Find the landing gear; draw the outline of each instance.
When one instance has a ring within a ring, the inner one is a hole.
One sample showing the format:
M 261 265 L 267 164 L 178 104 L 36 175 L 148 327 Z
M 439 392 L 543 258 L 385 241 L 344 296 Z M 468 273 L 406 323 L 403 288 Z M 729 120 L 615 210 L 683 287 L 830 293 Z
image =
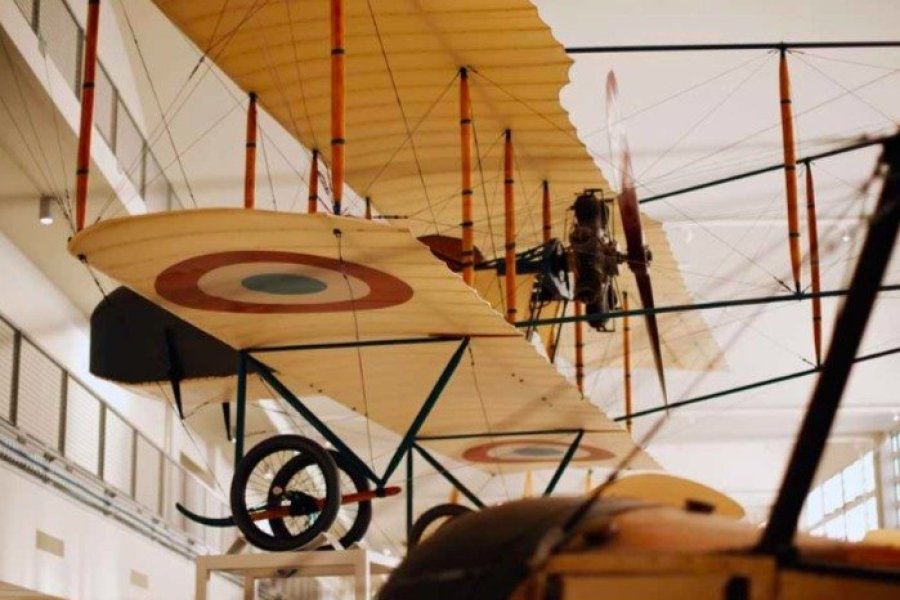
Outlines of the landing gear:
M 446 503 L 434 506 L 422 513 L 412 526 L 407 544 L 410 550 L 450 521 L 465 514 L 473 512 L 471 509 L 463 505 L 452 503 Z
M 250 450 L 236 466 L 230 492 L 231 506 L 234 522 L 250 543 L 269 552 L 295 550 L 305 546 L 331 527 L 340 509 L 341 497 L 341 485 L 335 460 L 330 453 L 312 440 L 297 435 L 281 435 L 266 439 Z
M 347 548 L 364 537 L 372 518 L 372 504 L 370 499 L 356 502 L 342 502 L 335 518 L 327 532 L 335 538 L 341 548 Z M 343 498 L 352 495 L 366 496 L 370 490 L 369 483 L 365 476 L 352 466 L 349 460 L 335 450 L 328 451 L 335 463 L 340 481 L 340 493 Z M 273 499 L 277 490 L 291 490 L 295 482 L 299 482 L 303 474 L 311 465 L 307 455 L 298 455 L 282 467 L 272 480 L 269 493 Z M 272 519 L 270 523 L 273 534 L 284 537 L 289 537 L 291 532 L 283 519 Z M 321 550 L 337 550 L 331 543 L 317 549 Z

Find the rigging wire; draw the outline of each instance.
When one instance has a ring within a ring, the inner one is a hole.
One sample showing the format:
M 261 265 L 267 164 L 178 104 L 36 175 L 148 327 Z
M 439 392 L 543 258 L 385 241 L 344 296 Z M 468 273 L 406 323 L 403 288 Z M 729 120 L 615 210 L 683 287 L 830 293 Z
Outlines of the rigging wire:
M 24 96 L 16 67 L 9 53 L 6 39 L 0 36 L 0 46 L 2 46 L 5 59 L 13 76 L 19 99 L 28 117 L 28 122 L 40 155 L 43 159 L 43 164 L 39 160 L 14 114 L 4 98 L 0 95 L 0 100 L 30 157 L 46 186 L 46 190 L 53 193 L 57 202 L 70 225 L 72 228 L 72 220 L 66 207 L 61 201 L 58 186 L 52 182 L 53 169 L 44 151 L 32 117 L 29 105 Z M 39 190 L 41 185 L 35 185 Z
M 440 200 L 436 201 L 436 208 L 440 211 L 444 209 L 447 204 L 459 198 L 463 188 L 459 187 Z M 486 159 L 491 156 L 494 150 L 499 147 L 499 143 L 503 138 L 502 134 L 497 137 L 484 154 L 482 158 Z M 486 182 L 482 179 L 482 183 L 473 185 L 473 189 L 484 189 L 484 183 L 496 181 L 494 178 L 487 178 Z M 460 224 L 457 222 L 453 223 L 440 223 L 449 229 L 456 229 L 460 228 Z M 419 215 L 428 210 L 424 208 L 410 213 L 409 212 L 408 219 Z M 487 219 L 475 219 L 472 223 L 483 222 Z
M 479 176 L 481 193 L 484 204 L 487 225 L 490 244 L 493 256 L 498 257 L 492 220 L 491 213 L 488 201 L 483 160 L 486 156 L 482 155 L 478 132 L 478 127 L 473 106 L 471 117 L 473 136 L 476 153 L 476 159 Z M 491 145 L 491 148 L 499 142 L 505 135 L 501 132 Z M 499 273 L 497 276 L 497 283 L 499 286 Z M 498 170 L 497 180 L 501 179 Z
M 194 207 L 198 207 L 195 196 L 185 169 L 184 164 L 178 152 L 170 126 L 164 115 L 161 102 L 147 63 L 123 0 L 118 0 L 121 8 L 139 58 L 143 71 L 148 82 L 155 105 L 160 115 L 161 122 L 174 154 L 191 201 Z M 149 143 L 145 152 L 150 152 Z
M 60 199 L 65 207 L 63 213 L 71 230 L 74 234 L 74 224 L 71 216 L 74 212 L 72 204 L 68 182 L 70 181 L 67 172 L 66 164 L 62 147 L 62 136 L 61 132 L 59 111 L 55 110 L 51 110 L 53 117 L 53 122 L 56 145 L 63 181 L 64 197 Z M 42 55 L 44 68 L 44 75 L 50 97 L 54 97 L 53 87 L 50 75 L 49 64 L 49 59 L 46 53 Z
M 300 59 L 297 50 L 297 42 L 295 38 L 293 23 L 293 19 L 290 6 L 290 0 L 284 0 L 284 5 L 286 9 L 288 20 L 288 27 L 290 35 L 298 86 L 300 94 L 302 106 L 314 147 L 318 149 L 319 145 L 315 129 L 313 126 L 309 111 L 304 88 L 303 79 L 300 69 Z
M 435 100 L 431 104 L 424 114 L 417 122 L 410 132 L 409 130 L 406 136 L 397 147 L 368 184 L 363 189 L 361 196 L 367 195 L 372 186 L 379 180 L 381 176 L 399 153 L 411 139 L 411 137 L 431 114 L 444 98 L 460 75 L 455 71 L 453 76 Z M 419 214 L 430 209 L 426 207 L 414 213 Z
M 692 85 L 641 108 L 620 118 L 618 122 L 622 123 L 689 93 L 705 86 L 710 83 L 742 69 L 746 66 L 755 61 L 768 56 L 769 52 L 753 55 L 748 59 L 709 78 Z M 608 134 L 607 125 L 603 126 L 588 132 L 582 138 L 587 139 L 601 133 Z M 588 147 L 589 151 L 592 149 Z
M 897 125 L 897 120 L 883 111 L 854 91 L 850 89 L 842 83 L 811 62 L 805 59 L 802 55 L 804 53 L 792 53 L 798 60 L 818 73 L 827 80 L 847 93 L 852 97 L 875 112 L 893 125 Z
M 733 148 L 761 134 L 780 127 L 780 122 L 762 128 L 735 141 L 725 145 L 712 152 L 688 161 L 669 171 L 651 180 L 647 183 L 656 183 L 662 178 L 673 173 L 682 171 L 686 167 L 699 163 Z M 806 116 L 827 105 L 848 95 L 875 84 L 898 73 L 900 69 L 892 71 L 881 75 L 829 98 L 802 111 L 793 114 L 795 125 L 800 117 Z
M 358 343 L 361 339 L 355 296 L 349 277 L 346 272 L 346 264 L 343 257 L 342 234 L 339 229 L 333 229 L 337 244 L 338 259 L 341 267 L 341 274 L 346 284 L 351 303 L 351 313 L 353 322 L 355 339 L 357 344 L 355 348 L 357 359 L 358 372 L 360 377 L 361 390 L 364 406 L 366 433 L 368 444 L 370 466 L 375 469 L 373 444 L 369 414 L 369 406 L 362 350 Z
M 273 181 L 266 148 L 265 136 L 260 135 L 260 143 L 265 167 L 271 195 L 273 207 L 273 210 L 277 211 L 278 209 Z M 257 131 L 261 131 L 261 127 L 257 126 Z
M 490 443 L 495 445 L 495 438 L 488 415 L 486 403 L 485 403 L 479 383 L 477 373 L 476 362 L 472 344 L 469 344 L 467 349 L 470 359 L 470 365 L 473 383 L 479 403 L 484 421 L 485 427 L 489 436 Z M 506 476 L 502 473 L 499 473 L 506 496 L 507 501 L 511 500 L 511 496 L 507 485 Z
M 241 101 L 236 101 L 233 105 L 202 132 L 182 150 L 177 154 L 175 159 L 172 160 L 164 166 L 162 166 L 156 175 L 146 182 L 146 185 L 150 185 L 165 173 L 179 159 L 176 157 L 183 157 L 218 126 L 224 120 L 241 105 Z M 120 192 L 114 190 L 108 195 L 106 203 L 94 223 L 101 221 L 109 207 L 115 200 Z M 139 190 L 134 190 L 130 197 L 122 201 L 122 204 L 111 215 L 117 214 L 129 203 L 139 198 Z M 125 181 L 127 181 L 127 175 L 123 173 L 119 185 L 123 186 Z
M 283 103 L 287 108 L 288 115 L 296 138 L 300 139 L 300 133 L 296 118 L 293 111 L 292 104 L 288 99 L 285 89 L 286 87 L 273 60 L 270 51 L 270 45 L 268 36 L 260 36 L 264 42 L 264 45 L 259 43 L 259 47 L 264 55 L 264 62 L 276 84 L 276 88 L 280 96 Z M 293 37 L 293 28 L 289 26 L 292 35 Z
M 814 57 L 822 60 L 853 65 L 885 70 L 892 71 L 900 69 L 900 67 L 893 65 L 886 65 L 875 63 L 864 62 L 838 58 L 805 50 L 799 51 L 794 49 L 793 53 L 799 54 L 803 54 L 809 57 Z
M 658 164 L 677 148 L 701 125 L 711 117 L 727 102 L 764 67 L 769 64 L 769 60 L 764 60 L 752 70 L 731 89 L 717 102 L 711 107 L 696 121 L 671 145 L 662 153 L 658 155 L 650 165 L 642 170 L 638 175 L 638 179 L 644 178 Z M 766 58 L 773 56 L 770 52 Z
M 435 233 L 439 233 L 436 217 L 431 204 L 431 200 L 421 164 L 416 148 L 413 133 L 405 109 L 401 100 L 399 92 L 384 43 L 372 5 L 371 0 L 367 0 L 367 6 L 385 65 L 407 134 L 426 202 L 428 206 L 431 217 L 434 223 Z

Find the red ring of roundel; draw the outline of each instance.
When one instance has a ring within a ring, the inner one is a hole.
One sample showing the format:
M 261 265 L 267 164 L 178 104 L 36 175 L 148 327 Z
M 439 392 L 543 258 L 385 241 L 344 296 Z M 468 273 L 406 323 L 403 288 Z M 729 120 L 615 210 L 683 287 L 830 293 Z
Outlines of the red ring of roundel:
M 313 255 L 280 251 L 264 251 L 248 250 L 215 253 L 190 258 L 169 267 L 156 278 L 155 289 L 160 296 L 183 307 L 220 312 L 251 313 L 319 313 L 386 308 L 404 303 L 413 297 L 413 290 L 408 284 L 393 276 L 373 268 L 351 262 Z M 360 298 L 336 302 L 296 304 L 271 304 L 236 301 L 210 295 L 201 290 L 198 284 L 201 277 L 212 270 L 231 265 L 263 262 L 279 262 L 313 266 L 338 272 L 360 279 L 370 287 L 370 293 Z
M 464 451 L 462 457 L 470 462 L 491 463 L 518 463 L 553 462 L 554 458 L 530 458 L 526 457 L 516 458 L 501 458 L 490 455 L 491 450 L 506 446 L 549 446 L 558 447 L 564 450 L 569 449 L 569 443 L 548 440 L 528 439 L 520 439 L 485 443 L 470 447 Z M 580 444 L 576 453 L 582 455 L 573 457 L 572 461 L 601 461 L 610 459 L 616 456 L 607 450 L 584 444 Z

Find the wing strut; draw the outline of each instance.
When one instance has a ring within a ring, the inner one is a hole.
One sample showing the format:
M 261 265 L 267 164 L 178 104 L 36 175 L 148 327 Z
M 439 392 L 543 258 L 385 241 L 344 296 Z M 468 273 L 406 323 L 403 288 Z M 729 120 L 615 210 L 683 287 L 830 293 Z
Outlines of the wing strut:
M 625 421 L 627 430 L 630 434 L 632 430 L 632 421 L 631 417 L 633 408 L 632 403 L 631 358 L 630 339 L 630 319 L 627 314 L 629 306 L 628 301 L 628 294 L 627 291 L 622 294 L 622 306 L 623 310 L 626 314 L 623 318 L 623 359 L 624 381 Z
M 247 112 L 245 154 L 244 202 L 244 208 L 249 209 L 255 208 L 255 187 L 256 165 L 257 123 L 257 97 L 255 92 L 250 92 Z
M 340 215 L 343 192 L 345 157 L 345 55 L 344 42 L 345 24 L 344 5 L 343 0 L 331 0 L 331 145 L 331 164 L 333 211 L 335 215 Z
M 894 247 L 900 225 L 900 137 L 896 136 L 886 142 L 882 161 L 888 166 L 880 199 L 872 215 L 868 232 L 853 275 L 849 293 L 836 321 L 832 341 L 793 449 L 778 495 L 757 548 L 758 552 L 790 560 L 800 514 L 825 448 L 845 388 Z
M 84 227 L 85 222 L 89 172 L 90 168 L 90 150 L 93 127 L 93 119 L 95 87 L 95 78 L 97 62 L 97 47 L 98 37 L 100 0 L 88 0 L 88 12 L 85 39 L 84 71 L 82 81 L 82 97 L 78 149 L 77 155 L 76 188 L 76 231 L 81 231 Z
M 473 191 L 472 186 L 472 116 L 468 70 L 464 67 L 459 70 L 460 134 L 461 172 L 462 230 L 462 250 L 461 254 L 463 279 L 471 287 L 474 283 L 474 240 L 472 202 Z
M 575 359 L 576 381 L 579 392 L 584 396 L 584 366 L 583 349 L 584 345 L 583 336 L 584 320 L 577 320 L 575 323 Z M 580 317 L 584 315 L 583 307 L 583 303 L 577 300 L 573 300 L 575 316 Z
M 789 245 L 793 280 L 796 293 L 800 293 L 800 270 L 801 260 L 799 240 L 798 196 L 796 170 L 796 161 L 790 78 L 786 55 L 786 48 L 780 48 L 779 75 L 780 107 L 784 162 L 784 171 L 786 191 L 787 215 L 789 234 Z
M 814 183 L 811 164 L 806 162 L 806 171 L 805 175 L 807 203 L 807 216 L 809 243 L 809 258 L 811 275 L 812 303 L 812 315 L 813 337 L 815 353 L 815 362 L 817 366 L 821 365 L 821 347 L 822 343 L 821 324 L 821 300 L 819 294 L 821 290 L 818 238 Z
M 516 294 L 516 230 L 513 168 L 514 160 L 511 130 L 507 129 L 505 133 L 504 156 L 504 200 L 505 232 L 505 260 L 506 272 L 505 276 L 506 298 L 506 319 L 511 324 L 515 322 L 517 309 Z
M 319 191 L 318 193 L 319 173 L 318 165 L 319 161 L 319 151 L 317 148 L 312 150 L 309 181 L 308 207 L 307 211 L 310 215 L 317 213 L 318 207 Z

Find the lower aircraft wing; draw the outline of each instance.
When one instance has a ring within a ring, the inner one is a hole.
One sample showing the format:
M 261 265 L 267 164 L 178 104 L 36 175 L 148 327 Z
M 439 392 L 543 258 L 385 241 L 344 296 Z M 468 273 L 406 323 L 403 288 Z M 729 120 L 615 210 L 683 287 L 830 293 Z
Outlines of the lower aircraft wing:
M 325 394 L 397 433 L 405 432 L 458 345 L 452 338 L 472 338 L 460 364 L 419 434 L 423 438 L 452 438 L 425 442 L 437 451 L 494 472 L 536 468 L 557 464 L 579 429 L 585 431 L 574 464 L 613 466 L 634 446 L 629 435 L 577 392 L 521 335 L 406 230 L 353 218 L 231 209 L 210 209 L 171 213 L 162 213 L 104 221 L 78 234 L 69 245 L 72 254 L 207 333 L 240 350 L 255 350 L 254 357 L 273 369 L 297 396 Z M 265 352 L 272 347 L 379 340 L 407 340 L 430 337 L 449 339 L 437 343 Z M 643 451 L 631 465 L 636 468 L 659 468 Z M 542 432 L 511 436 L 514 432 Z M 456 438 L 463 433 L 480 436 Z

